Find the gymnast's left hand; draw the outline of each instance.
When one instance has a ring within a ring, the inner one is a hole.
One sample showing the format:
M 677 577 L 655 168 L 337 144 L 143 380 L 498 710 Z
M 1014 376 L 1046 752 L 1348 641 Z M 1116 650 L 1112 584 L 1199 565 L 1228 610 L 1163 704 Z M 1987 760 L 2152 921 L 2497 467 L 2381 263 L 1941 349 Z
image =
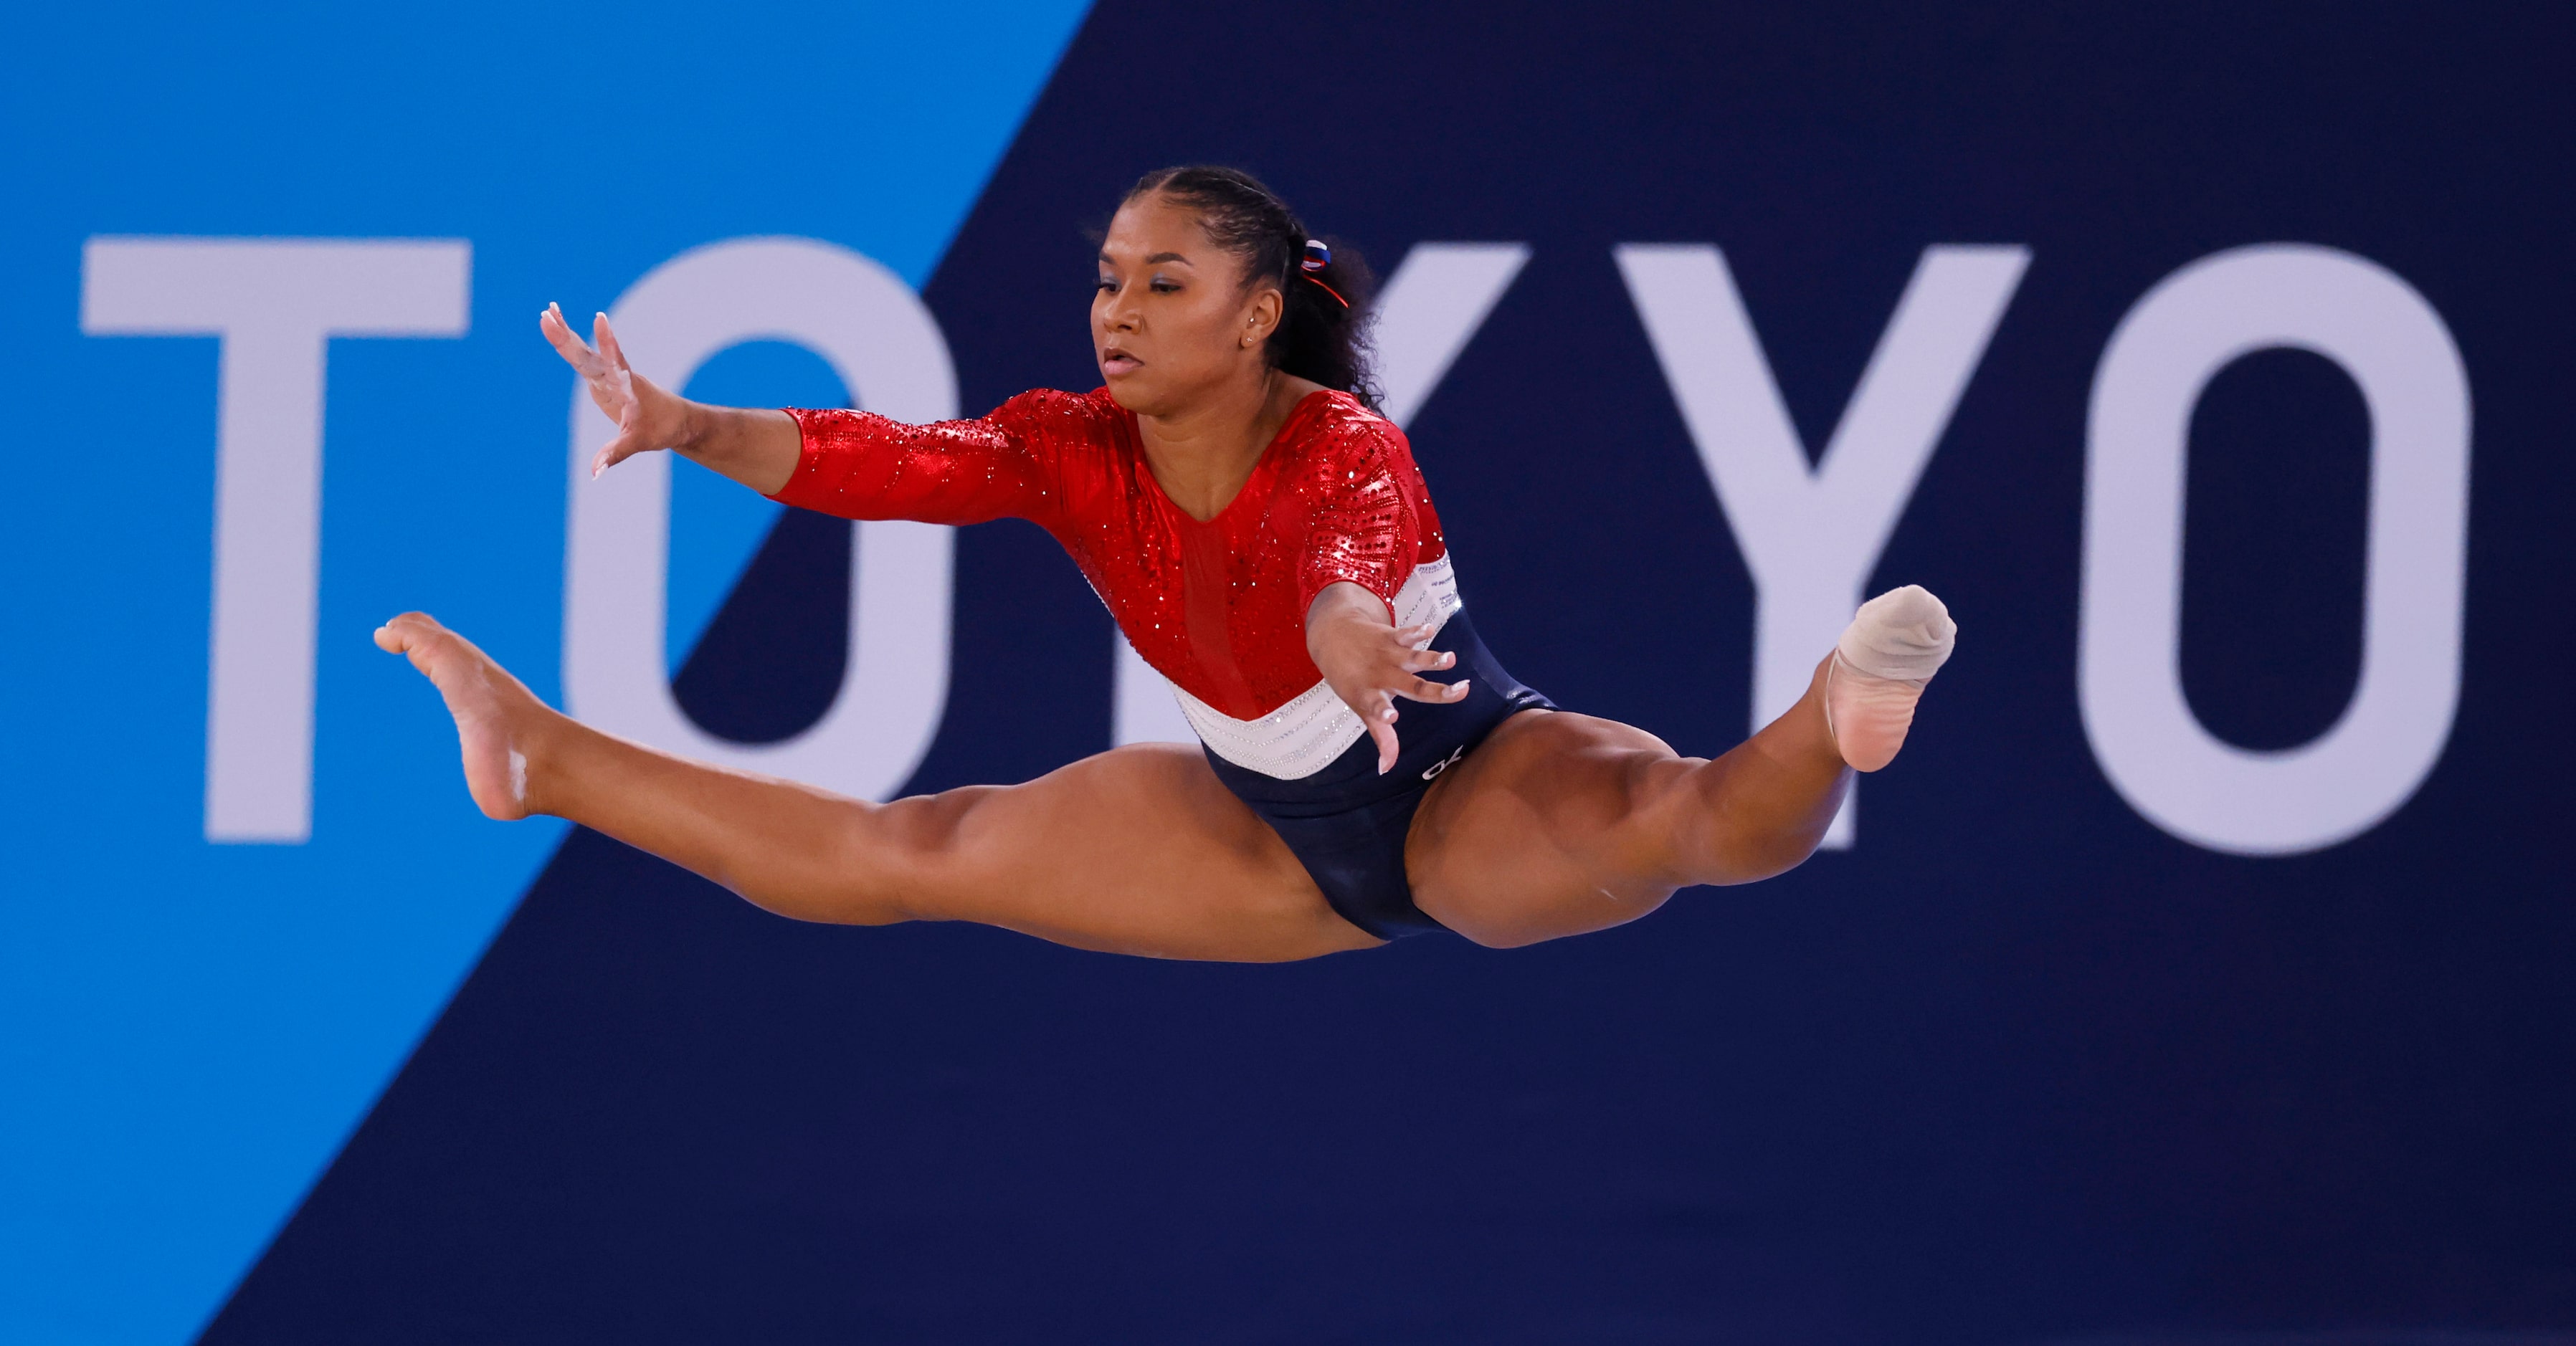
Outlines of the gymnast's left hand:
M 1378 749 L 1380 775 L 1392 769 L 1400 754 L 1395 699 L 1399 697 L 1429 703 L 1451 703 L 1465 698 L 1470 687 L 1466 680 L 1444 685 L 1418 676 L 1423 672 L 1452 668 L 1456 655 L 1425 649 L 1435 629 L 1428 625 L 1395 628 L 1385 603 L 1357 583 L 1339 582 L 1327 586 L 1310 605 L 1305 624 L 1309 654 L 1333 690 L 1360 718 Z

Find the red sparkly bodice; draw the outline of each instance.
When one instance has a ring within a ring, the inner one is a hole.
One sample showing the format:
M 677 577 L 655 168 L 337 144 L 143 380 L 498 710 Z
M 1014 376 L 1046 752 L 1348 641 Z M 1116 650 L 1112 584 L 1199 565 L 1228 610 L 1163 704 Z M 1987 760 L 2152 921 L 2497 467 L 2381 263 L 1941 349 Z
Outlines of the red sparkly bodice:
M 1139 654 L 1181 688 L 1225 715 L 1246 721 L 1269 714 L 1321 681 L 1305 647 L 1304 614 L 1315 595 L 1332 582 L 1352 581 L 1391 603 L 1414 569 L 1445 554 L 1438 520 L 1403 433 L 1344 392 L 1316 392 L 1297 404 L 1236 498 L 1213 520 L 1199 523 L 1171 502 L 1147 468 L 1133 417 L 1102 388 L 1086 395 L 1038 390 L 1013 398 L 983 418 L 912 426 L 858 410 L 790 410 L 804 436 L 798 468 L 775 500 L 843 517 L 963 524 L 1016 516 L 1042 525 L 1071 554 Z

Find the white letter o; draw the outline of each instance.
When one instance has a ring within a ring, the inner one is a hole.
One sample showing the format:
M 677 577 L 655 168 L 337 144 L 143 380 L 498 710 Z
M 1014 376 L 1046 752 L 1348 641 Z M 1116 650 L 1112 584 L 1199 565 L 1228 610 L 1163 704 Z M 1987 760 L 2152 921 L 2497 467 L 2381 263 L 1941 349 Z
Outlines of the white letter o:
M 2079 648 L 2079 698 L 2087 733 L 2103 772 L 2131 806 L 2167 832 L 2210 849 L 2249 855 L 2285 855 L 2331 846 L 2369 829 L 2408 800 L 2446 744 L 2459 694 L 2470 424 L 2467 374 L 2444 323 L 2419 293 L 2384 268 L 2349 253 L 2308 245 L 2259 245 L 2213 254 L 2179 269 L 2145 294 L 2118 325 L 2098 368 L 2090 402 Z M 2251 751 L 2217 740 L 2185 703 L 2179 659 L 2187 436 L 2192 413 L 2210 378 L 2232 361 L 2261 349 L 2306 349 L 2338 363 L 2360 387 L 2372 425 L 2362 668 L 2350 703 L 2339 720 L 2317 739 L 2284 751 Z
M 887 799 L 910 777 L 938 729 L 948 691 L 954 530 L 917 522 L 859 524 L 852 551 L 850 651 L 842 684 L 823 719 L 792 739 L 758 746 L 708 735 L 680 709 L 666 676 L 665 637 L 670 464 L 665 453 L 639 454 L 593 482 L 587 464 L 614 430 L 576 378 L 573 392 L 564 642 L 564 691 L 569 711 L 595 727 L 692 758 L 796 779 L 859 798 Z M 953 418 L 957 396 L 949 353 L 935 320 L 902 279 L 871 259 L 826 243 L 796 238 L 752 238 L 709 244 L 675 256 L 636 282 L 610 309 L 625 351 L 636 370 L 675 390 L 716 353 L 747 340 L 770 339 L 806 346 L 827 361 L 860 405 L 906 422 Z

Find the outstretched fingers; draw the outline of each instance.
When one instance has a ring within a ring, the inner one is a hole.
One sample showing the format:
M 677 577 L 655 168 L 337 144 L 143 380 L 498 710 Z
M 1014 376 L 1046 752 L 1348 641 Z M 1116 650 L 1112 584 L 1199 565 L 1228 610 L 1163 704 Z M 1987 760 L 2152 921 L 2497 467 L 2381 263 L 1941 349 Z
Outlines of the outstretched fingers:
M 1469 694 L 1470 682 L 1464 679 L 1452 684 L 1441 684 L 1425 679 L 1416 678 L 1390 690 L 1408 699 L 1433 704 L 1455 703 Z
M 606 372 L 606 365 L 585 341 L 571 330 L 558 305 L 550 303 L 540 316 L 540 331 L 561 357 L 586 379 L 596 379 Z
M 1470 695 L 1466 680 L 1444 685 L 1422 675 L 1456 668 L 1457 655 L 1428 648 L 1437 630 L 1436 624 L 1386 625 L 1386 600 L 1349 581 L 1330 584 L 1309 606 L 1309 648 L 1332 689 L 1359 719 L 1377 747 L 1380 774 L 1391 771 L 1402 753 L 1395 727 L 1398 698 L 1431 704 L 1454 704 Z
M 595 314 L 594 327 L 594 338 L 599 355 L 616 370 L 631 375 L 631 368 L 604 312 Z
M 1464 699 L 1470 693 L 1470 680 L 1444 684 L 1416 675 L 1421 672 L 1443 670 L 1456 666 L 1456 654 L 1413 647 L 1413 641 L 1405 640 L 1406 648 L 1383 683 L 1370 692 L 1362 718 L 1379 750 L 1379 773 L 1391 771 L 1400 755 L 1400 743 L 1394 726 L 1400 715 L 1394 702 L 1397 697 L 1430 704 L 1450 704 Z M 1396 633 L 1401 638 L 1428 628 L 1412 628 Z
M 572 330 L 557 304 L 550 303 L 540 316 L 540 331 L 563 359 L 583 378 L 595 404 L 617 427 L 618 432 L 593 457 L 590 474 L 594 479 L 612 465 L 654 446 L 641 443 L 636 436 L 640 404 L 635 392 L 633 371 L 604 313 L 595 314 L 593 332 L 596 349 Z
M 1390 696 L 1381 690 L 1366 698 L 1368 704 L 1363 714 L 1363 722 L 1378 751 L 1378 774 L 1383 775 L 1392 770 L 1400 755 L 1400 743 L 1394 725 L 1397 715 Z
M 632 435 L 621 427 L 621 432 L 607 443 L 595 454 L 591 464 L 590 475 L 594 481 L 608 468 L 640 451 Z
M 1453 684 L 1443 684 L 1419 677 L 1407 677 L 1388 688 L 1394 693 L 1413 700 L 1431 703 L 1450 703 L 1467 695 L 1468 683 L 1465 679 Z M 1455 653 L 1413 649 L 1400 660 L 1399 667 L 1405 673 L 1446 670 L 1456 665 Z

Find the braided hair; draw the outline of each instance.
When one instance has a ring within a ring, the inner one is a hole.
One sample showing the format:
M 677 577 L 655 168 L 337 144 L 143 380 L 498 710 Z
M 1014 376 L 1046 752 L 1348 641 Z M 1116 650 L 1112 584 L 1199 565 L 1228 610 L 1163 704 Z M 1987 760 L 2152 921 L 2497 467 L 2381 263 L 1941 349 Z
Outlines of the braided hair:
M 1259 180 L 1239 170 L 1214 166 L 1186 166 L 1156 170 L 1139 179 L 1123 201 L 1159 194 L 1196 211 L 1209 241 L 1244 263 L 1247 286 L 1269 280 L 1282 290 L 1282 316 L 1264 349 L 1269 364 L 1282 372 L 1352 394 L 1374 409 L 1380 394 L 1372 376 L 1367 330 L 1375 279 L 1356 249 L 1328 240 L 1312 240 L 1289 207 Z

